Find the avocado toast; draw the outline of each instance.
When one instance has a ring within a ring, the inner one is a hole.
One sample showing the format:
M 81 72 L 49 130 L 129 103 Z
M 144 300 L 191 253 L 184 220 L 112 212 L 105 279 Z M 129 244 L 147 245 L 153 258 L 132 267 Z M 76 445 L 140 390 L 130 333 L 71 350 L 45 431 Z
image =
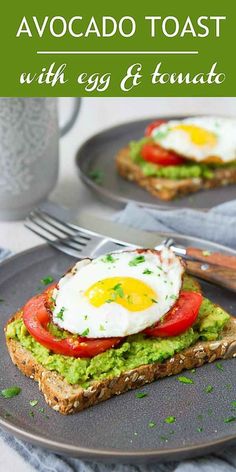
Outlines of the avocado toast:
M 167 201 L 202 190 L 215 188 L 236 183 L 236 151 L 235 136 L 236 124 L 235 120 L 210 117 L 196 117 L 183 120 L 170 121 L 158 120 L 153 122 L 146 128 L 145 136 L 138 141 L 132 141 L 118 152 L 116 159 L 116 167 L 119 174 L 124 178 L 135 183 L 144 188 L 155 197 Z
M 143 331 L 123 337 L 119 343 L 95 355 L 88 357 L 59 354 L 41 344 L 29 332 L 23 319 L 25 308 L 17 312 L 8 323 L 5 329 L 7 346 L 13 363 L 27 376 L 37 381 L 47 403 L 55 410 L 65 414 L 76 412 L 131 389 L 136 388 L 160 378 L 179 373 L 185 369 L 191 369 L 220 358 L 232 357 L 236 352 L 236 321 L 221 308 L 205 298 L 201 298 L 201 305 L 194 323 L 176 336 L 149 336 Z M 60 327 L 50 318 L 47 328 L 47 332 L 56 338 L 59 343 L 68 339 L 69 332 Z M 200 295 L 200 286 L 195 280 L 184 274 L 180 292 Z M 155 251 L 149 251 L 135 257 L 131 260 L 136 261 L 146 277 L 150 276 L 144 258 Z M 114 255 L 108 255 L 106 265 L 113 264 Z M 48 299 L 51 299 L 55 289 L 51 287 L 47 292 Z M 157 324 L 163 327 L 167 315 Z M 86 337 L 81 340 L 86 344 Z M 40 296 L 34 298 L 38 301 Z M 136 270 L 134 265 L 131 270 Z M 111 302 L 106 305 L 111 307 Z

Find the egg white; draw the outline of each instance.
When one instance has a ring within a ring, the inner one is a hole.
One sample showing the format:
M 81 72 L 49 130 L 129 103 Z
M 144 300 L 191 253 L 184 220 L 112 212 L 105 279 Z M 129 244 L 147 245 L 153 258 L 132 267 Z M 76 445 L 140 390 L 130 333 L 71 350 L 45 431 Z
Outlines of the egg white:
M 163 148 L 174 151 L 187 159 L 189 159 L 200 162 L 213 160 L 224 163 L 228 163 L 236 160 L 236 119 L 210 116 L 194 117 L 181 120 L 171 120 L 152 130 L 152 134 L 153 140 Z M 216 143 L 212 146 L 207 144 L 203 145 L 198 145 L 192 142 L 187 132 L 179 129 L 172 129 L 175 127 L 183 124 L 194 125 L 211 132 L 216 135 Z
M 91 338 L 116 337 L 125 336 L 139 332 L 157 322 L 174 304 L 179 295 L 182 284 L 182 277 L 184 268 L 180 260 L 170 249 L 165 248 L 159 252 L 143 252 L 146 261 L 132 267 L 128 263 L 141 253 L 134 251 L 129 251 L 112 254 L 116 262 L 104 262 L 104 256 L 92 260 L 86 259 L 77 263 L 70 272 L 60 279 L 58 286 L 54 291 L 55 307 L 53 311 L 53 322 L 62 328 L 71 332 Z M 85 291 L 95 283 L 104 279 L 117 276 L 122 277 L 130 277 L 140 280 L 153 289 L 156 294 L 157 303 L 153 303 L 149 308 L 141 311 L 130 311 L 115 301 L 96 307 L 90 303 L 89 299 L 85 295 Z M 147 274 L 143 273 L 146 268 L 153 273 Z M 57 316 L 63 309 L 63 317 Z

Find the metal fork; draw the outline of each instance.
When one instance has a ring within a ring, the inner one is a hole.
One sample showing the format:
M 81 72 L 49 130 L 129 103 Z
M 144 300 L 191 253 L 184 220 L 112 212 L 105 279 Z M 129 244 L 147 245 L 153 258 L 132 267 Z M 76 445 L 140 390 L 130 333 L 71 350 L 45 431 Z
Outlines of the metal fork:
M 65 222 L 41 209 L 36 209 L 29 214 L 29 215 L 26 219 L 24 225 L 33 232 L 44 240 L 50 245 L 60 251 L 76 258 L 93 257 L 94 253 L 99 251 L 110 243 L 114 243 L 116 249 L 118 249 L 128 245 L 113 238 L 106 238 L 97 234 L 92 231 L 84 229 L 72 224 Z M 129 247 L 137 248 L 139 246 L 131 245 Z

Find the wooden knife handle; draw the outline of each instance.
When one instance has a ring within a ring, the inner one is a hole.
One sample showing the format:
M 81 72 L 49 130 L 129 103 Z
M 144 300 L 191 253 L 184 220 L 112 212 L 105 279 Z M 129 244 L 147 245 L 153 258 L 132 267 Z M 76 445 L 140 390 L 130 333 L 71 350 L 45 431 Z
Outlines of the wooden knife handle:
M 206 262 L 186 261 L 187 267 L 187 272 L 202 279 L 212 283 L 228 289 L 236 293 L 236 270 L 230 268 L 224 267 L 217 265 L 208 265 Z
M 215 264 L 213 265 L 219 266 L 226 267 L 230 269 L 234 269 L 236 272 L 236 256 L 226 254 L 218 252 L 212 252 L 201 250 L 197 248 L 193 247 L 188 247 L 186 250 L 187 255 L 195 258 L 204 263 Z

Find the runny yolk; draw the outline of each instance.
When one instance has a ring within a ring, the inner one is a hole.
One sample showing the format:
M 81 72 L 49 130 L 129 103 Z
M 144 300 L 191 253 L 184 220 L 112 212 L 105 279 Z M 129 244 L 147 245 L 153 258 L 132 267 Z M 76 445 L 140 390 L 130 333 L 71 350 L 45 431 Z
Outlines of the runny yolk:
M 143 282 L 137 279 L 130 277 L 113 277 L 104 279 L 95 283 L 86 290 L 85 295 L 88 298 L 90 303 L 96 307 L 99 307 L 104 304 L 113 302 L 121 305 L 131 311 L 140 311 L 146 309 L 157 302 L 157 296 L 153 289 Z
M 195 125 L 185 124 L 181 124 L 171 128 L 174 130 L 181 130 L 187 133 L 192 143 L 193 143 L 200 146 L 206 145 L 213 146 L 217 143 L 217 136 L 216 134 L 205 129 L 197 126 Z

